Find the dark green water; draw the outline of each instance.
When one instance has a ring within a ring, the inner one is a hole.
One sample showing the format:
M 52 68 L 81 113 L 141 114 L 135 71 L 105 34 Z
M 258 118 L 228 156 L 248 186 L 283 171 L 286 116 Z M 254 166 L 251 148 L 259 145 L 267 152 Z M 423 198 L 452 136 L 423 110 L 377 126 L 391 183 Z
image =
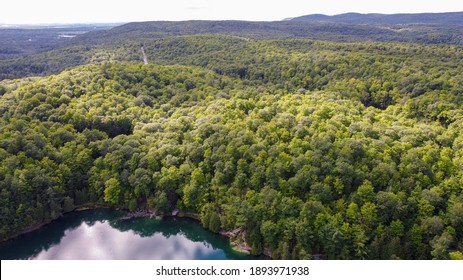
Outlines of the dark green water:
M 75 260 L 96 259 L 122 259 L 126 260 L 141 259 L 149 260 L 154 259 L 170 260 L 174 259 L 191 260 L 254 259 L 254 257 L 239 253 L 232 250 L 227 239 L 204 229 L 196 222 L 188 219 L 174 218 L 168 218 L 160 220 L 141 218 L 126 220 L 119 219 L 123 214 L 116 211 L 105 209 L 98 209 L 67 214 L 62 218 L 38 230 L 0 244 L 0 259 L 71 259 Z

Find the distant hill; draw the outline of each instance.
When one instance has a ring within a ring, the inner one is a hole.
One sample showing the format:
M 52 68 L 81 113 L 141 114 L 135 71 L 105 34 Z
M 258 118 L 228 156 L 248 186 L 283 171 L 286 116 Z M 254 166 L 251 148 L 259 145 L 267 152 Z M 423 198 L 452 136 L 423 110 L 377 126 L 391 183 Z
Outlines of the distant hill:
M 361 20 L 362 14 L 347 14 L 336 17 L 332 17 L 321 15 L 308 16 L 307 20 L 299 19 L 271 22 L 229 21 L 183 21 L 177 22 L 159 21 L 130 23 L 107 30 L 91 32 L 78 36 L 71 44 L 90 44 L 113 43 L 122 41 L 158 38 L 174 36 L 204 34 L 222 34 L 257 39 L 306 38 L 317 40 L 325 40 L 347 42 L 369 41 L 390 42 L 403 42 L 433 44 L 463 44 L 463 30 L 458 24 L 437 24 L 435 20 L 430 23 L 414 24 L 380 24 L 378 20 L 372 20 L 378 24 L 362 24 L 368 20 Z M 462 19 L 453 19 L 456 22 Z M 448 22 L 452 22 L 449 16 Z M 336 19 L 330 21 L 326 19 Z M 393 22 L 392 18 L 389 22 Z
M 407 14 L 381 14 L 373 13 L 369 14 L 351 13 L 347 13 L 338 15 L 330 16 L 319 14 L 306 15 L 290 19 L 293 21 L 322 22 L 353 24 L 362 24 L 385 25 L 412 24 L 443 25 L 463 25 L 463 12 L 452 12 L 450 13 L 429 13 Z
M 153 38 L 161 38 L 165 37 L 204 34 L 222 34 L 257 39 L 306 38 L 345 41 L 361 41 L 363 37 L 373 34 L 380 34 L 387 39 L 395 36 L 394 32 L 376 27 L 354 26 L 347 28 L 343 25 L 335 23 L 317 23 L 289 21 L 264 22 L 236 21 L 229 20 L 225 21 L 205 21 L 193 20 L 191 21 L 162 21 L 140 22 L 130 23 L 107 30 L 87 33 L 77 37 L 75 41 L 99 44 L 105 42 L 114 42 L 119 40 Z
M 227 45 L 231 39 L 240 43 L 252 41 L 269 40 L 304 39 L 341 42 L 399 42 L 421 44 L 432 44 L 463 45 L 463 13 L 400 15 L 384 15 L 374 14 L 364 15 L 351 13 L 337 16 L 313 15 L 287 20 L 271 22 L 227 21 L 159 21 L 130 23 L 104 30 L 89 31 L 88 27 L 40 29 L 0 29 L 0 80 L 29 76 L 56 73 L 84 64 L 106 61 L 139 61 L 140 46 L 144 45 L 149 57 L 156 55 L 157 62 L 169 61 L 185 54 L 181 40 L 161 50 L 157 48 L 174 38 L 193 36 L 199 36 L 204 39 L 213 36 L 219 41 L 226 37 Z M 189 48 L 190 55 L 197 55 L 205 43 L 200 40 L 196 44 L 197 48 Z M 215 39 L 210 39 L 206 45 L 210 43 Z

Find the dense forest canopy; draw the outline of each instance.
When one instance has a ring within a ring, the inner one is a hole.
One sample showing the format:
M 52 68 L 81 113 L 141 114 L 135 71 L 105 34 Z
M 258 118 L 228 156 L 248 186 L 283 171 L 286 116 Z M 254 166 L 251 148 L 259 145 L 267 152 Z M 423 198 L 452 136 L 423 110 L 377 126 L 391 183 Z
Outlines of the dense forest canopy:
M 247 243 L 255 254 L 266 253 L 280 259 L 432 259 L 457 259 L 463 257 L 463 133 L 463 63 L 463 47 L 453 45 L 358 42 L 347 43 L 301 39 L 251 39 L 233 35 L 209 34 L 140 39 L 136 34 L 116 44 L 78 46 L 4 61 L 3 77 L 27 76 L 33 73 L 53 73 L 70 68 L 56 75 L 0 81 L 0 239 L 6 239 L 34 225 L 53 220 L 80 205 L 109 205 L 130 210 L 150 208 L 161 214 L 169 214 L 176 208 L 188 213 L 198 213 L 202 224 L 213 232 L 239 229 L 238 241 Z M 142 65 L 140 48 L 143 44 L 150 64 Z M 26 65 L 43 68 L 36 72 L 25 70 Z

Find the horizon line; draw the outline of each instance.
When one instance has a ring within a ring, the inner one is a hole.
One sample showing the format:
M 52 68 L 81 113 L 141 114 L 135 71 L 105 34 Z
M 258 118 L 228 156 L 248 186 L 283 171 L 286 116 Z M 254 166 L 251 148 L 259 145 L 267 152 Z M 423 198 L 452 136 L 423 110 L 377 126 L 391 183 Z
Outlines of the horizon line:
M 260 20 L 238 19 L 183 19 L 179 20 L 157 19 L 138 20 L 116 21 L 94 21 L 60 22 L 31 22 L 27 23 L 9 22 L 0 22 L 0 28 L 4 28 L 10 26 L 50 26 L 83 25 L 96 25 L 101 24 L 114 25 L 118 25 L 130 23 L 145 22 L 176 22 L 199 21 L 232 21 L 255 22 L 273 22 L 286 21 L 301 17 L 316 15 L 320 15 L 329 17 L 333 17 L 341 15 L 353 14 L 364 15 L 408 15 L 431 14 L 442 14 L 459 13 L 463 13 L 463 11 L 430 12 L 411 12 L 389 13 L 385 13 L 371 12 L 365 13 L 357 12 L 351 11 L 353 12 L 348 12 L 336 14 L 315 13 L 283 18 L 284 19 L 268 20 Z

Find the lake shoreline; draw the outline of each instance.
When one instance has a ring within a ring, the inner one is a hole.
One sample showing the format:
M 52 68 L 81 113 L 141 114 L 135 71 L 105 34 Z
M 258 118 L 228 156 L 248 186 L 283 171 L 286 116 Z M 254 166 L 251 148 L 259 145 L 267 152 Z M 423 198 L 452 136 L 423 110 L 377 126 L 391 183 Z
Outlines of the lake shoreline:
M 108 205 L 94 204 L 96 205 L 86 205 L 77 207 L 71 211 L 62 214 L 62 215 L 55 219 L 49 220 L 51 221 L 46 221 L 39 223 L 33 224 L 23 229 L 17 233 L 11 236 L 6 239 L 0 241 L 0 244 L 5 243 L 13 239 L 40 229 L 49 224 L 61 218 L 66 214 L 75 212 L 79 212 L 88 210 L 103 209 L 107 209 L 114 208 Z
M 46 225 L 56 220 L 51 220 L 53 221 L 47 222 L 38 223 L 27 227 L 19 232 L 12 236 L 7 239 L 1 241 L 0 244 L 3 243 L 7 242 L 18 237 L 23 235 L 40 229 Z
M 128 260 L 173 260 L 177 259 L 186 260 L 252 260 L 265 258 L 239 253 L 232 249 L 227 238 L 207 230 L 196 221 L 189 218 L 166 217 L 162 219 L 158 218 L 137 218 L 125 220 L 120 220 L 127 212 L 117 210 L 113 209 L 99 209 L 69 213 L 39 230 L 15 239 L 0 246 L 0 258 L 6 260 Z
M 175 209 L 171 215 L 157 215 L 151 210 L 145 210 L 133 212 L 130 212 L 125 216 L 120 219 L 142 218 L 153 218 L 174 217 L 191 219 L 201 224 L 200 218 L 198 213 L 185 212 Z M 227 238 L 231 246 L 232 250 L 241 253 L 252 255 L 251 252 L 252 248 L 245 242 L 238 242 L 235 240 L 232 241 L 232 237 L 234 239 L 239 235 L 244 236 L 242 235 L 246 234 L 239 229 L 230 230 L 228 231 L 224 230 L 220 230 L 217 232 L 213 232 Z M 271 259 L 272 255 L 270 249 L 265 248 L 264 252 L 260 254 Z M 210 230 L 204 227 L 203 228 L 209 231 Z
M 4 243 L 21 236 L 38 230 L 49 224 L 62 218 L 64 214 L 68 214 L 70 213 L 101 209 L 109 209 L 126 212 L 128 213 L 119 219 L 146 218 L 153 219 L 167 217 L 176 217 L 184 219 L 191 219 L 201 224 L 200 218 L 198 213 L 183 212 L 178 210 L 173 212 L 171 215 L 156 215 L 153 211 L 147 210 L 142 210 L 129 212 L 125 209 L 121 209 L 108 205 L 96 204 L 94 205 L 85 205 L 77 207 L 73 210 L 65 213 L 59 217 L 50 221 L 38 223 L 27 227 L 16 234 L 4 240 L 0 241 L 0 244 Z M 238 229 L 229 231 L 221 230 L 215 233 L 227 238 L 232 250 L 237 252 L 251 255 L 251 248 L 246 242 L 238 242 L 232 239 L 236 238 L 238 234 L 244 234 Z M 272 258 L 271 254 L 269 250 L 265 250 L 262 255 L 269 258 Z M 200 225 L 206 230 L 210 231 L 210 230 Z

